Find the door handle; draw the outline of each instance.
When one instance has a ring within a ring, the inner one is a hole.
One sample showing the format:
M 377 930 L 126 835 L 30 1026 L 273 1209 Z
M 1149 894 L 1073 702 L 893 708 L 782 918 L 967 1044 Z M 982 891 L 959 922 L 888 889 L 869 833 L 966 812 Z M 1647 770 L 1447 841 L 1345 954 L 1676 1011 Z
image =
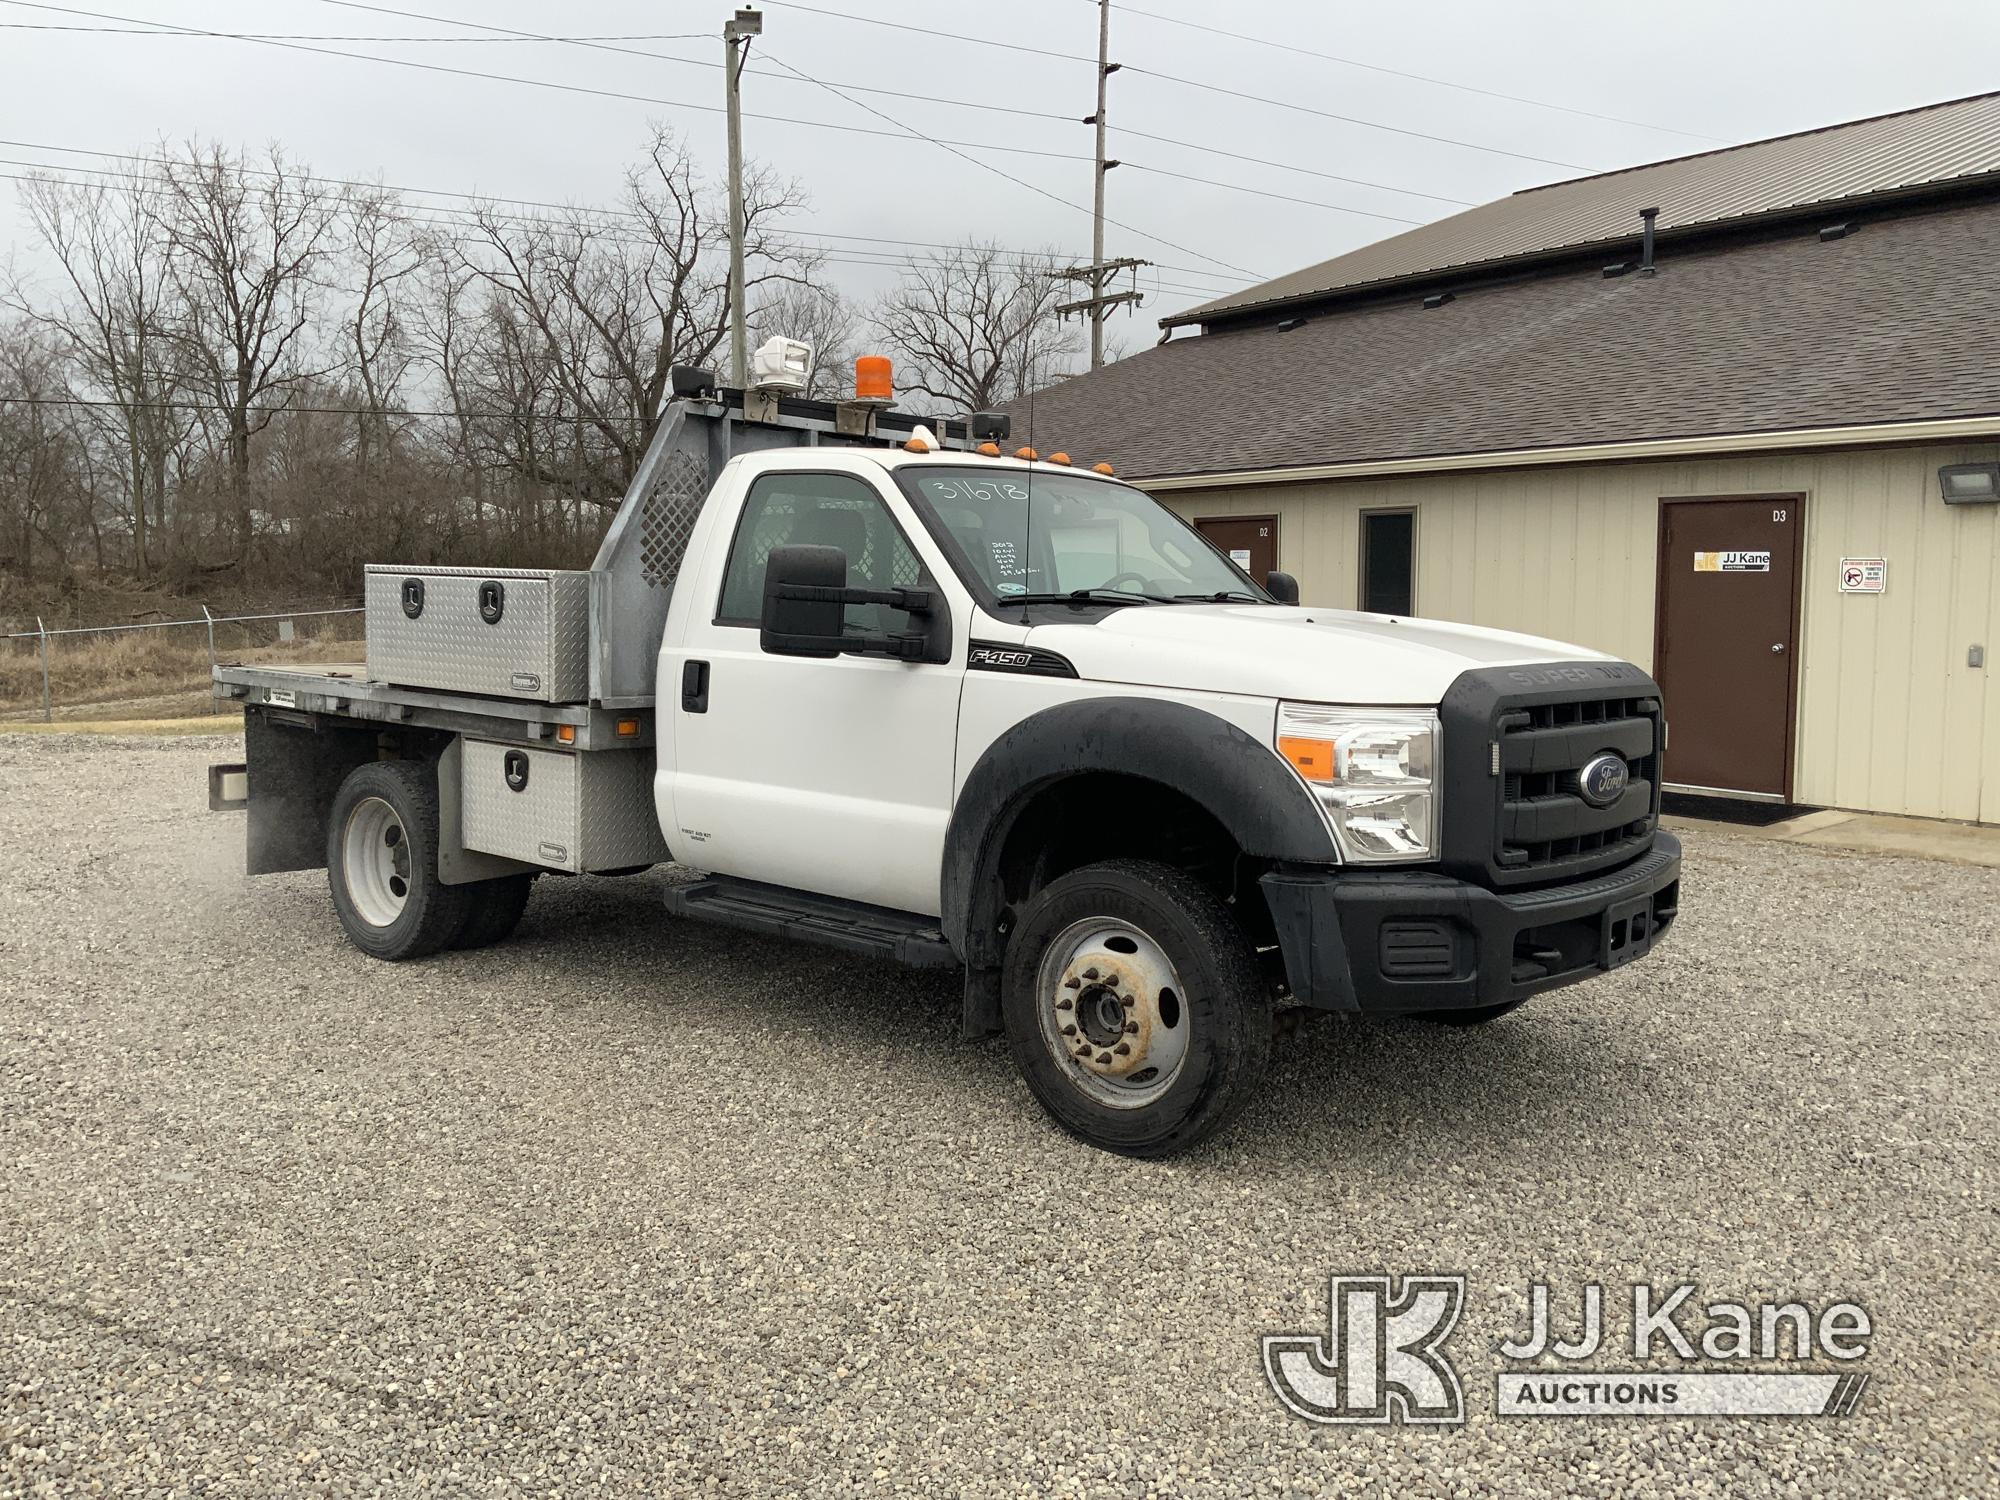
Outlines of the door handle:
M 703 713 L 707 712 L 710 674 L 710 665 L 707 661 L 690 659 L 684 663 L 681 690 L 681 705 L 684 712 Z

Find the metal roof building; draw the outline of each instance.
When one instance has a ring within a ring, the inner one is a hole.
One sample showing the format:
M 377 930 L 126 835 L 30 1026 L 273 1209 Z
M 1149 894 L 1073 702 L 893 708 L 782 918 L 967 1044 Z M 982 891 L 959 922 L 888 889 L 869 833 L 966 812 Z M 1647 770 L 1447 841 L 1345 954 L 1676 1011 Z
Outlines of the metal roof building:
M 2000 504 L 1946 502 L 1943 470 L 1983 464 L 2000 484 L 2000 94 L 1990 94 L 1526 190 L 1203 305 L 1166 321 L 1168 342 L 1016 405 L 1016 431 L 1116 465 L 1173 504 L 1244 562 L 1297 573 L 1309 602 L 1521 628 L 1619 653 L 1656 671 L 1668 693 L 1676 783 L 1738 795 L 1949 818 L 2000 822 L 2000 688 L 1989 687 L 1988 649 L 2000 644 Z

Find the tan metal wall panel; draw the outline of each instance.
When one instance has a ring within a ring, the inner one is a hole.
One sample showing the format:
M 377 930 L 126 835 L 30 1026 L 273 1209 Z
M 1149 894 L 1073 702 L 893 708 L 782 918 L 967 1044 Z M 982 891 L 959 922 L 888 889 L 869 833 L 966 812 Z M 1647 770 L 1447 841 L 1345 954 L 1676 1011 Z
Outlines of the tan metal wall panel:
M 1946 463 L 2000 460 L 1992 443 L 1847 450 L 1407 476 L 1161 493 L 1184 516 L 1278 513 L 1280 566 L 1298 576 L 1306 603 L 1352 609 L 1358 597 L 1359 513 L 1370 508 L 1416 508 L 1416 608 L 1423 615 L 1533 633 L 1596 647 L 1652 668 L 1659 504 L 1663 497 L 1804 493 L 1805 530 L 1795 795 L 1808 803 L 1892 813 L 2000 822 L 2000 689 L 1990 686 L 2000 648 L 2000 506 L 1945 506 L 1938 495 L 1937 468 Z M 1840 594 L 1840 558 L 1887 557 L 1888 589 L 1880 596 Z M 1972 645 L 1986 648 L 1986 668 L 1966 664 Z

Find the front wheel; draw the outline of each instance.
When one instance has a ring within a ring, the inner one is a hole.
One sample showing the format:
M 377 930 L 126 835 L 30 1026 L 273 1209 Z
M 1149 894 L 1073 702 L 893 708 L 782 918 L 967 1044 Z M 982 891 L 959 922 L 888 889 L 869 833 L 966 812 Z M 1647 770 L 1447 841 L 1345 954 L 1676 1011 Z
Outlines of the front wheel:
M 1258 972 L 1254 950 L 1228 909 L 1211 891 L 1180 870 L 1148 861 L 1117 860 L 1081 868 L 1052 882 L 1027 902 L 1009 939 L 1002 1010 L 1015 1062 L 1040 1103 L 1067 1130 L 1092 1146 L 1135 1157 L 1163 1157 L 1190 1147 L 1219 1129 L 1243 1106 L 1267 1064 L 1271 1042 L 1271 1002 Z
M 349 774 L 334 797 L 328 823 L 327 867 L 333 900 L 344 930 L 354 945 L 373 957 L 394 961 L 425 957 L 453 944 L 465 928 L 469 906 L 467 887 L 444 885 L 438 877 L 438 790 L 433 766 L 408 760 L 366 763 Z

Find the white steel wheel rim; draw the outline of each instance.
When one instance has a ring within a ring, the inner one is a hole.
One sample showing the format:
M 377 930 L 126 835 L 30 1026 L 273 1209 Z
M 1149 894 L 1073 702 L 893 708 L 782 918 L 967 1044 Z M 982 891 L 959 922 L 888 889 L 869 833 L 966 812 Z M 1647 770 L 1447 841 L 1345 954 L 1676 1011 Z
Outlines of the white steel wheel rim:
M 403 914 L 410 891 L 411 859 L 406 829 L 394 808 L 383 798 L 369 797 L 357 803 L 348 816 L 343 836 L 343 865 L 349 897 L 359 917 L 373 927 L 389 927 Z
M 1138 1109 L 1156 1102 L 1172 1088 L 1186 1063 L 1193 1025 L 1179 973 L 1161 946 L 1140 928 L 1117 918 L 1095 917 L 1069 924 L 1047 947 L 1038 966 L 1035 1000 L 1043 1042 L 1071 1085 L 1097 1103 L 1116 1109 Z

